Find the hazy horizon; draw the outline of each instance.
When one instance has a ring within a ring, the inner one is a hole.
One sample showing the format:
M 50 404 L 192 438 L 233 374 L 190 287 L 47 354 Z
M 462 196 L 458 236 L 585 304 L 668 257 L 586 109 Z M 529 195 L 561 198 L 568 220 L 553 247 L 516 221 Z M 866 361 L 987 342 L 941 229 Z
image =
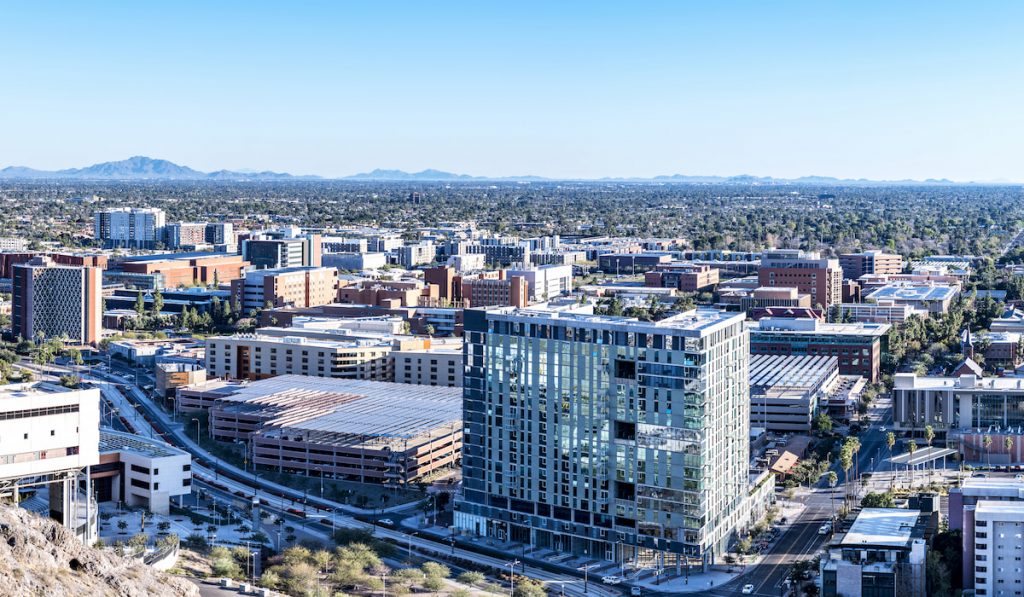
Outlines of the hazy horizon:
M 5 8 L 6 34 L 0 41 L 8 93 L 0 97 L 0 165 L 59 171 L 143 154 L 201 170 L 264 170 L 337 178 L 384 168 L 415 172 L 428 169 L 493 178 L 530 175 L 556 179 L 647 178 L 661 175 L 811 177 L 881 180 L 1024 181 L 1023 79 L 1024 43 L 1017 31 L 1024 4 L 970 5 L 948 2 L 821 4 L 812 2 L 703 4 L 649 3 L 641 6 L 597 3 L 575 5 L 442 3 L 316 4 L 289 6 L 261 2 L 211 5 L 184 1 L 173 8 L 111 1 L 102 5 L 22 5 Z

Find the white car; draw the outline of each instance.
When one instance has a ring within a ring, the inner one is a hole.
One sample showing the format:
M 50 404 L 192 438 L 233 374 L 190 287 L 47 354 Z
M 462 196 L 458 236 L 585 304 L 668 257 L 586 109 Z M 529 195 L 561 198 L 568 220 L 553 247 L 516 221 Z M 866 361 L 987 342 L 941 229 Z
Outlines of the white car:
M 742 590 L 742 594 L 752 594 L 754 591 L 754 585 L 750 584 L 747 584 L 743 586 Z
M 819 531 L 818 530 L 819 535 L 825 535 L 830 533 L 832 529 L 832 525 L 831 524 L 827 522 L 820 526 Z
M 384 519 L 380 519 L 378 522 L 379 524 L 387 526 L 394 526 L 394 522 L 390 519 L 386 518 Z
M 884 426 L 883 426 L 879 428 L 879 430 L 881 433 L 885 433 L 887 432 L 887 428 Z
M 604 576 L 601 581 L 605 584 L 614 585 L 620 584 L 622 580 L 620 577 L 612 575 L 608 576 Z

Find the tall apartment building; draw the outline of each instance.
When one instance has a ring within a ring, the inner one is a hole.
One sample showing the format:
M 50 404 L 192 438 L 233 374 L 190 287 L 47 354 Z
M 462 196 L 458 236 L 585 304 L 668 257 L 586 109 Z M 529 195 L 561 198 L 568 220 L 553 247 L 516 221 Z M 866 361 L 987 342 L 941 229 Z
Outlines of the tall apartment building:
M 234 245 L 236 241 L 232 223 L 228 222 L 211 222 L 206 224 L 204 234 L 204 238 L 205 242 L 215 245 Z
M 1007 478 L 987 478 L 973 477 L 964 480 L 961 486 L 950 489 L 948 503 L 950 531 L 962 530 L 963 564 L 963 587 L 967 590 L 973 589 L 978 596 L 1015 596 L 1024 592 L 1024 553 L 1024 539 L 1024 481 Z
M 571 293 L 573 289 L 573 271 L 572 266 L 564 265 L 547 265 L 523 269 L 510 269 L 507 273 L 508 277 L 521 277 L 527 282 L 530 301 L 547 301 Z
M 165 225 L 165 235 L 167 246 L 173 249 L 178 249 L 184 247 L 191 247 L 206 244 L 206 230 L 207 224 L 203 223 L 181 222 L 178 222 Z
M 322 245 L 321 236 L 317 234 L 311 234 L 295 237 L 289 237 L 281 233 L 272 232 L 262 234 L 255 238 L 247 239 L 242 242 L 242 251 L 243 259 L 251 263 L 255 269 L 273 269 L 293 267 L 319 267 L 322 263 Z
M 431 242 L 419 242 L 419 243 L 403 246 L 396 249 L 397 259 L 398 264 L 406 268 L 413 268 L 420 265 L 424 265 L 432 263 L 435 259 L 436 251 L 434 244 Z
M 49 476 L 50 516 L 75 531 L 76 535 L 85 539 L 94 538 L 96 511 L 92 511 L 89 516 L 80 518 L 76 508 L 72 504 L 77 479 L 83 468 L 99 463 L 100 390 L 94 388 L 73 390 L 45 382 L 0 385 L 0 497 L 17 503 L 19 484 L 24 480 L 36 481 L 40 477 Z
M 13 267 L 12 334 L 23 338 L 32 339 L 42 336 L 53 338 L 65 336 L 75 343 L 92 344 L 100 341 L 102 322 L 102 270 L 98 268 L 57 265 L 48 257 L 39 256 L 23 264 Z
M 566 310 L 497 308 L 465 311 L 466 362 L 464 404 L 463 496 L 456 505 L 455 525 L 464 531 L 594 558 L 673 567 L 678 572 L 688 565 L 708 566 L 723 554 L 737 529 L 749 523 L 749 459 L 748 344 L 741 314 L 699 309 L 654 323 L 625 318 L 596 316 Z
M 289 268 L 266 269 L 249 272 L 243 278 L 231 280 L 232 306 L 246 313 L 254 309 L 262 309 L 269 304 L 273 307 L 291 306 L 303 308 L 333 303 L 336 297 L 337 270 L 333 268 L 315 267 L 293 267 Z
M 799 250 L 770 250 L 763 253 L 758 273 L 759 285 L 764 286 L 793 287 L 798 289 L 800 293 L 811 294 L 813 304 L 826 309 L 842 302 L 842 288 L 843 272 L 837 259 L 821 258 L 818 253 Z
M 844 278 L 854 280 L 868 274 L 891 275 L 898 274 L 903 271 L 903 261 L 901 256 L 896 254 L 888 254 L 878 250 L 869 250 L 858 253 L 843 254 L 839 256 L 839 262 Z
M 125 248 L 152 249 L 163 240 L 164 229 L 166 222 L 165 211 L 155 208 L 132 208 L 102 209 L 94 213 L 94 238 L 108 248 Z

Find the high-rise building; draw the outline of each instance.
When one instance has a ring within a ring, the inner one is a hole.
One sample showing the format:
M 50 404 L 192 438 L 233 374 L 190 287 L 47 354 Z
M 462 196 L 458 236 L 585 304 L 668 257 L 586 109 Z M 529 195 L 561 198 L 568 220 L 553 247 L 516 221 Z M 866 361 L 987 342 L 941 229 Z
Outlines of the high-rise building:
M 547 265 L 522 269 L 510 269 L 507 273 L 508 278 L 519 277 L 525 279 L 528 285 L 529 299 L 538 302 L 544 302 L 572 292 L 573 268 L 567 265 Z
M 167 246 L 174 249 L 178 249 L 184 247 L 195 247 L 206 243 L 206 230 L 207 224 L 203 223 L 177 222 L 165 226 L 165 235 Z
M 166 216 L 163 210 L 155 208 L 136 208 L 116 208 L 97 211 L 94 215 L 94 237 L 108 248 L 126 248 L 153 249 L 163 238 Z
M 322 262 L 322 242 L 320 234 L 310 234 L 302 236 L 286 236 L 282 233 L 263 233 L 257 238 L 246 239 L 242 243 L 242 251 L 243 259 L 250 262 L 255 269 L 270 269 L 290 267 L 319 267 Z
M 963 588 L 968 590 L 974 589 L 976 595 L 1000 596 L 1024 592 L 1019 581 L 1024 580 L 1024 565 L 1021 560 L 1024 543 L 1021 536 L 1024 529 L 1024 481 L 1007 478 L 990 478 L 973 477 L 964 480 L 960 487 L 951 488 L 948 495 L 948 518 L 950 531 L 961 531 L 962 537 Z
M 234 245 L 236 241 L 233 229 L 233 224 L 229 222 L 212 222 L 205 225 L 204 238 L 205 242 L 215 245 Z
M 100 340 L 102 320 L 102 270 L 98 268 L 58 265 L 48 257 L 40 256 L 13 268 L 12 330 L 14 335 L 33 340 L 38 337 L 53 338 L 65 336 L 75 342 L 94 344 Z
M 466 428 L 463 458 L 464 493 L 456 507 L 455 524 L 464 531 L 578 555 L 648 566 L 708 566 L 725 553 L 731 538 L 750 518 L 748 362 L 750 352 L 741 314 L 699 309 L 654 323 L 629 318 L 596 316 L 577 310 L 495 308 L 465 310 L 466 368 L 464 383 L 464 424 Z
M 291 268 L 266 269 L 249 272 L 243 277 L 231 281 L 232 303 L 235 308 L 247 313 L 254 309 L 262 309 L 269 305 L 273 307 L 292 306 L 301 308 L 322 305 L 334 302 L 336 295 L 337 272 L 334 268 L 314 267 L 289 267 Z
M 845 278 L 855 280 L 866 274 L 889 275 L 900 274 L 903 270 L 903 261 L 901 256 L 896 254 L 888 254 L 878 250 L 869 250 L 858 253 L 843 254 L 839 256 L 839 262 Z
M 795 287 L 801 293 L 811 294 L 812 304 L 825 309 L 842 302 L 842 287 L 843 273 L 838 260 L 823 258 L 816 252 L 807 252 L 800 250 L 770 250 L 763 253 L 758 273 L 759 284 L 763 286 L 776 287 Z

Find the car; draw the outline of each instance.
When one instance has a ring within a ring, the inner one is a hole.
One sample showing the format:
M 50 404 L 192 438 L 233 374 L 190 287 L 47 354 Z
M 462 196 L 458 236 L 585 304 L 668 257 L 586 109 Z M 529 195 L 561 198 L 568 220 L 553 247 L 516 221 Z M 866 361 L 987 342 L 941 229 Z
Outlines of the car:
M 754 585 L 752 584 L 747 584 L 742 587 L 742 594 L 752 594 L 754 591 Z
M 887 432 L 887 428 L 885 426 L 882 426 L 878 428 L 881 433 L 885 433 Z
M 633 586 L 630 591 L 630 595 L 635 597 L 638 596 L 642 595 L 642 591 L 640 587 Z
M 825 535 L 830 533 L 832 529 L 832 524 L 827 522 L 822 524 L 818 531 L 819 535 Z
M 617 576 L 612 575 L 608 576 L 604 576 L 601 581 L 605 584 L 614 585 L 621 583 L 622 579 Z
M 386 518 L 378 520 L 379 524 L 387 526 L 393 526 L 394 524 L 393 520 Z

